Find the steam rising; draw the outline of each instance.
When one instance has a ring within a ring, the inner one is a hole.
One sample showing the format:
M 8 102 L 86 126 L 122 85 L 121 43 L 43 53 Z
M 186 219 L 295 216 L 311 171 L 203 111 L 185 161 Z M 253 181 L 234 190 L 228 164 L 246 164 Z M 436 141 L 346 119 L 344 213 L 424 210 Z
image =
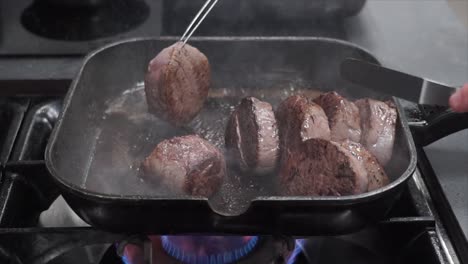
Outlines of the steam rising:
M 334 90 L 349 98 L 370 97 L 381 99 L 382 97 L 343 81 L 338 74 L 339 64 L 343 58 L 352 57 L 372 59 L 365 53 L 349 48 L 344 48 L 336 43 L 318 42 L 311 48 L 311 42 L 277 41 L 265 44 L 260 41 L 239 42 L 229 46 L 228 52 L 216 52 L 212 45 L 224 45 L 228 43 L 202 42 L 192 41 L 192 44 L 206 54 L 212 66 L 213 85 L 203 109 L 186 127 L 176 128 L 148 113 L 143 81 L 137 82 L 107 100 L 98 123 L 100 133 L 96 133 L 97 137 L 92 152 L 86 179 L 81 185 L 92 191 L 125 196 L 134 195 L 157 197 L 182 197 L 183 194 L 169 193 L 164 187 L 144 182 L 139 171 L 142 160 L 149 155 L 159 142 L 172 137 L 197 133 L 224 151 L 224 132 L 229 115 L 243 97 L 253 96 L 272 104 L 275 109 L 282 100 L 294 94 L 304 94 L 311 98 L 318 96 L 320 92 Z M 252 200 L 261 196 L 272 196 L 276 194 L 274 183 L 276 175 L 246 175 L 230 168 L 228 179 L 224 182 L 220 192 L 209 200 L 211 206 L 216 212 L 226 215 L 237 215 L 246 210 Z M 406 149 L 403 142 L 401 147 L 395 146 L 394 156 Z M 226 157 L 228 165 L 230 158 Z
M 252 95 L 277 104 L 289 96 L 298 92 L 316 96 L 320 92 L 298 88 L 292 85 L 287 89 L 272 88 L 268 89 L 238 89 L 230 88 L 214 89 L 210 94 L 203 109 L 196 118 L 185 127 L 181 128 L 176 128 L 148 113 L 143 83 L 139 82 L 133 87 L 125 91 L 119 96 L 108 101 L 102 118 L 101 131 L 98 135 L 90 163 L 85 184 L 86 188 L 95 191 L 113 194 L 132 195 L 173 196 L 164 186 L 159 186 L 145 182 L 140 176 L 140 163 L 162 140 L 177 136 L 192 134 L 198 134 L 222 150 L 224 150 L 224 132 L 230 114 L 244 96 Z M 260 196 L 270 196 L 275 194 L 274 184 L 271 178 L 275 175 L 246 175 L 234 169 L 229 169 L 229 175 L 217 195 L 213 197 L 210 203 L 214 210 L 224 215 L 236 215 L 247 209 L 251 201 Z M 230 157 L 226 155 L 227 163 L 230 164 Z

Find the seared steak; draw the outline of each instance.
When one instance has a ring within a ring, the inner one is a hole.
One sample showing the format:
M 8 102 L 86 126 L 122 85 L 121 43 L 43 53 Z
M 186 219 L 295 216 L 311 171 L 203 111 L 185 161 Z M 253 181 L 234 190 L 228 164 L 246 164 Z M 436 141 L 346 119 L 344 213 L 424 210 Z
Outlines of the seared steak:
M 335 92 L 330 92 L 322 95 L 315 99 L 314 101 L 322 107 L 328 118 L 331 134 L 331 140 L 338 142 L 349 139 L 355 142 L 360 142 L 361 136 L 360 119 L 359 110 L 355 104 Z
M 206 98 L 207 98 L 211 80 L 210 71 L 210 66 L 207 57 L 197 49 L 187 44 L 183 45 L 180 41 L 162 50 L 149 64 L 145 79 L 145 90 L 149 111 L 160 118 L 165 120 L 177 126 L 183 125 L 192 120 L 202 108 Z
M 375 156 L 371 153 L 359 143 L 353 142 L 348 140 L 341 143 L 343 147 L 350 151 L 350 153 L 360 161 L 366 169 L 368 178 L 368 187 L 367 191 L 371 191 L 377 189 L 386 185 L 389 183 L 389 179 L 381 165 L 379 163 Z
M 397 113 L 395 108 L 384 102 L 367 98 L 356 101 L 355 104 L 359 107 L 362 132 L 361 142 L 378 160 L 384 166 L 390 161 L 392 154 L 395 137 L 395 129 L 397 117 Z
M 276 121 L 272 107 L 269 103 L 261 101 L 253 97 L 248 97 L 243 99 L 230 116 L 226 130 L 225 139 L 226 148 L 241 169 L 246 170 L 251 170 L 259 174 L 268 173 L 274 170 L 277 164 L 279 148 L 279 139 Z
M 208 197 L 217 192 L 226 174 L 226 167 L 224 158 L 221 152 L 207 141 L 195 135 L 188 135 L 165 140 L 158 144 L 151 154 L 144 160 L 143 167 L 144 177 L 151 182 L 163 185 L 176 194 L 184 193 L 192 195 Z
M 295 95 L 287 98 L 279 105 L 276 115 L 278 123 L 280 138 L 280 147 L 282 151 L 287 151 L 288 148 L 293 148 L 301 142 L 311 138 L 320 138 L 330 140 L 330 130 L 327 117 L 320 106 L 308 100 L 305 96 L 299 95 Z
M 368 188 L 368 178 L 366 169 L 361 162 L 346 149 L 337 143 L 322 139 L 310 139 L 303 142 L 295 148 L 291 148 L 287 155 L 282 161 L 279 175 L 280 179 L 280 191 L 283 195 L 292 196 L 338 196 L 364 193 Z

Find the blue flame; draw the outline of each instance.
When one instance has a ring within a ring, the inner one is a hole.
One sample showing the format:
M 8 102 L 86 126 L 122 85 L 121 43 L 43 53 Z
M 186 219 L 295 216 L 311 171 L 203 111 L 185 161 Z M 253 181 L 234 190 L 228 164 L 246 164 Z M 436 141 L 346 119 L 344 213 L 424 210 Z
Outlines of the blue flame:
M 295 247 L 292 253 L 291 254 L 290 258 L 288 259 L 287 264 L 294 264 L 298 255 L 303 251 L 303 247 L 305 242 L 305 239 L 296 239 L 295 243 Z
M 128 259 L 125 255 L 121 257 L 122 260 L 124 264 L 131 264 L 130 260 L 128 260 Z
M 235 262 L 239 260 L 250 253 L 256 246 L 258 241 L 258 237 L 254 236 L 249 239 L 246 243 L 239 248 L 232 249 L 228 249 L 224 252 L 220 252 L 216 254 L 204 255 L 199 255 L 191 252 L 187 252 L 170 241 L 169 236 L 161 236 L 162 245 L 166 253 L 178 260 L 184 263 L 191 264 L 227 264 Z M 227 236 L 226 239 L 230 239 Z

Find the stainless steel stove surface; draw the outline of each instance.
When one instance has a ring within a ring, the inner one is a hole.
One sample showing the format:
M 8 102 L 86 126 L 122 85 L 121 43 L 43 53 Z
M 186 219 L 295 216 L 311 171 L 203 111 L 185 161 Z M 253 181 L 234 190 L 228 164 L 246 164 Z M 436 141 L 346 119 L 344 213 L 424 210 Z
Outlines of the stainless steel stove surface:
M 70 209 L 49 177 L 43 161 L 45 146 L 60 112 L 63 96 L 86 53 L 109 42 L 132 37 L 180 35 L 203 1 L 169 0 L 19 0 L 0 1 L 0 263 L 178 263 L 182 260 L 187 263 L 319 263 L 455 263 L 468 262 L 468 218 L 466 160 L 468 147 L 465 143 L 468 131 L 459 132 L 418 151 L 418 169 L 408 184 L 401 198 L 385 220 L 354 234 L 326 237 L 241 236 L 228 239 L 213 237 L 170 237 L 107 233 L 89 226 Z M 384 65 L 454 85 L 468 81 L 468 33 L 445 0 L 433 1 L 353 0 L 344 8 L 335 5 L 346 1 L 320 1 L 304 4 L 304 0 L 291 0 L 287 6 L 283 0 L 242 0 L 220 2 L 197 32 L 198 36 L 271 36 L 326 36 L 351 41 L 369 49 Z M 404 104 L 411 122 L 426 118 L 424 110 L 415 105 Z M 220 243 L 230 245 L 225 249 L 219 247 Z M 461 0 L 452 0 L 467 8 Z
M 82 55 L 106 43 L 121 39 L 139 36 L 180 35 L 204 2 L 204 0 L 187 1 L 183 0 L 115 0 L 83 1 L 90 4 L 75 5 L 72 1 L 29 0 L 0 2 L 1 25 L 2 31 L 7 38 L 1 39 L 0 55 Z M 309 4 L 304 0 L 296 0 L 296 5 L 289 5 L 281 0 L 241 0 L 239 1 L 220 1 L 205 22 L 197 31 L 197 35 L 258 35 L 260 31 L 264 35 L 322 35 L 343 38 L 343 27 L 326 17 L 348 16 L 359 12 L 366 0 L 332 0 Z M 317 21 L 318 17 L 325 20 Z

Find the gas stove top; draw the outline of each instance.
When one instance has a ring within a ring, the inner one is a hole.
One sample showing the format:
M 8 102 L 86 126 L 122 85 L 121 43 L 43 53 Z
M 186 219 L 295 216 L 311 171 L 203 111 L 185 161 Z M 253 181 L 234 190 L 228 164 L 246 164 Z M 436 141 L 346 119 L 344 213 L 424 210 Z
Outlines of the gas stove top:
M 67 4 L 51 5 L 48 0 L 19 0 L 17 1 L 3 1 L 0 6 L 3 34 L 9 38 L 1 38 L 0 55 L 82 55 L 107 43 L 131 37 L 160 36 L 177 36 L 184 32 L 185 28 L 203 4 L 205 0 L 154 0 L 150 1 L 136 0 L 101 0 L 104 4 L 78 8 Z M 304 4 L 305 0 L 297 0 L 297 5 L 287 5 L 283 0 L 241 0 L 239 1 L 220 1 L 215 9 L 197 31 L 198 36 L 233 35 L 261 35 L 311 35 L 344 38 L 344 29 L 342 24 L 333 19 L 325 19 L 325 15 L 336 17 L 341 13 L 345 16 L 358 12 L 366 0 L 350 0 L 348 5 L 341 5 L 342 0 L 332 0 L 327 3 Z
M 61 110 L 62 95 L 51 97 L 45 94 L 37 97 L 4 97 L 0 102 L 1 122 L 4 128 L 0 138 L 2 172 L 0 195 L 0 259 L 11 259 L 12 263 L 183 263 L 228 263 L 233 260 L 239 263 L 447 263 L 457 263 L 460 259 L 455 253 L 455 248 L 440 217 L 446 211 L 435 208 L 422 173 L 430 173 L 430 168 L 422 164 L 409 182 L 402 196 L 384 221 L 353 234 L 327 237 L 230 236 L 166 236 L 145 236 L 134 234 L 112 234 L 91 227 L 76 216 L 59 194 L 55 185 L 51 183 L 43 159 L 47 141 Z M 424 114 L 414 110 L 414 104 L 406 108 L 411 121 Z

